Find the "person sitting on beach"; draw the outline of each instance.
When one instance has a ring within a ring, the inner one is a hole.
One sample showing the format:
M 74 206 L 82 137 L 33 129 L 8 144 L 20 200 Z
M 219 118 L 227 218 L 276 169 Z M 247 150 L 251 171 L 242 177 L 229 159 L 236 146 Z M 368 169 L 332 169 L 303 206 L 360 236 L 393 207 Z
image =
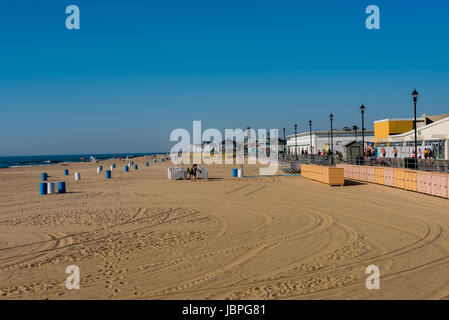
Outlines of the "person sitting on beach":
M 193 164 L 192 168 L 188 168 L 187 171 L 188 175 L 189 173 L 189 178 L 191 181 L 193 177 L 193 180 L 196 180 L 197 178 L 197 172 L 198 170 L 201 174 L 203 172 L 197 168 L 197 164 Z

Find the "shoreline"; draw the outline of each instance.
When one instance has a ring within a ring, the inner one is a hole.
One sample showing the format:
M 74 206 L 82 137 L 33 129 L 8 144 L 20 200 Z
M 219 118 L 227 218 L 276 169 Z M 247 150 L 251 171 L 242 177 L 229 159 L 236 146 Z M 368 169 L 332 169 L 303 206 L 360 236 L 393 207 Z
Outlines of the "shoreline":
M 134 153 L 98 154 L 86 154 L 88 155 L 81 154 L 59 155 L 51 155 L 29 156 L 4 156 L 0 157 L 0 169 L 15 168 L 22 168 L 38 166 L 57 165 L 64 165 L 72 163 L 95 163 L 95 161 L 87 160 L 93 157 L 99 162 L 103 161 L 116 160 L 120 157 L 124 158 L 133 159 L 138 157 L 163 155 L 167 153 Z M 65 159 L 50 159 L 53 158 L 65 158 L 73 158 L 69 160 Z M 44 158 L 41 160 L 35 160 L 39 158 Z M 80 160 L 75 160 L 78 156 Z M 26 158 L 30 158 L 27 162 Z M 9 165 L 8 162 L 12 162 Z

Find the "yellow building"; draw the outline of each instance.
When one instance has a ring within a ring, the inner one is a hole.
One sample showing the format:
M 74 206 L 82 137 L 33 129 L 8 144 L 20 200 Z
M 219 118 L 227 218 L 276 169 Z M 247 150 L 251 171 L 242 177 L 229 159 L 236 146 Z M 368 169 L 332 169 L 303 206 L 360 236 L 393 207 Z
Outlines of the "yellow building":
M 391 146 L 390 139 L 388 138 L 394 138 L 395 135 L 402 134 L 410 131 L 414 129 L 414 121 L 411 117 L 410 119 L 387 119 L 379 120 L 374 122 L 374 140 L 375 146 Z M 417 129 L 425 126 L 445 118 L 449 117 L 449 114 L 445 114 L 434 116 L 429 116 L 424 113 L 421 117 L 417 118 Z
M 414 129 L 413 125 L 414 121 L 413 119 L 385 119 L 379 120 L 374 122 L 374 140 L 375 146 L 389 146 L 388 138 L 393 135 L 401 134 L 409 131 Z M 425 118 L 417 118 L 418 127 L 425 124 Z

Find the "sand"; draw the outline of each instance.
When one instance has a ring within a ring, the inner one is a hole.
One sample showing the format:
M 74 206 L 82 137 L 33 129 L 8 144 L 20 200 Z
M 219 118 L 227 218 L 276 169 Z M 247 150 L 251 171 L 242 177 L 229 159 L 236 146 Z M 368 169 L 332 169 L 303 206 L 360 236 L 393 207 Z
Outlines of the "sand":
M 2 169 L 0 173 L 0 299 L 444 299 L 449 297 L 449 200 L 372 184 L 352 184 L 342 187 L 332 187 L 296 176 L 277 176 L 261 178 L 231 178 L 231 166 L 209 165 L 209 181 L 168 181 L 167 174 L 168 163 L 150 163 L 150 168 L 144 167 L 145 159 L 134 160 L 140 167 L 125 174 L 121 161 L 109 180 L 96 172 L 97 164 L 85 163 Z M 68 194 L 38 195 L 41 172 L 48 172 L 50 181 L 66 181 Z M 380 268 L 380 290 L 369 290 L 365 287 L 366 267 L 373 264 Z M 79 290 L 68 290 L 65 285 L 68 265 L 79 266 L 81 279 Z M 257 174 L 256 166 L 245 166 L 245 174 Z M 74 171 L 81 172 L 82 181 L 74 181 Z M 65 168 L 70 169 L 70 177 L 62 175 Z M 112 161 L 104 161 L 103 167 L 108 169 Z

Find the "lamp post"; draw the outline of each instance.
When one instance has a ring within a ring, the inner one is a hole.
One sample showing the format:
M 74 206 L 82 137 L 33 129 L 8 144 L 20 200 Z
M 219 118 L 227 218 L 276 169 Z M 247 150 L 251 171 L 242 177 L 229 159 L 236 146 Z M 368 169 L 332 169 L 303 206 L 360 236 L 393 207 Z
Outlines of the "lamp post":
M 414 133 L 415 154 L 416 164 L 417 162 L 418 157 L 417 146 L 417 124 L 416 109 L 417 103 L 418 93 L 415 88 L 415 90 L 412 93 L 413 100 L 414 104 L 414 125 L 415 135 Z M 416 170 L 416 167 L 415 168 Z
M 329 117 L 330 119 L 331 132 L 330 134 L 331 142 L 331 146 L 330 150 L 331 154 L 331 164 L 333 164 L 333 114 L 331 113 Z
M 283 131 L 284 146 L 283 151 L 283 157 L 285 160 L 286 155 L 286 151 L 287 143 L 285 135 L 286 128 L 284 126 Z
M 361 127 L 362 133 L 362 148 L 364 154 L 365 148 L 365 137 L 364 135 L 365 131 L 364 124 L 364 120 L 365 106 L 362 104 L 360 108 L 361 112 L 362 122 L 362 129 Z
M 312 139 L 312 120 L 309 120 L 309 128 L 310 144 L 310 152 L 311 156 L 313 154 Z
M 296 160 L 298 160 L 297 147 L 297 126 L 298 128 L 297 124 L 294 125 L 295 135 L 295 156 Z

